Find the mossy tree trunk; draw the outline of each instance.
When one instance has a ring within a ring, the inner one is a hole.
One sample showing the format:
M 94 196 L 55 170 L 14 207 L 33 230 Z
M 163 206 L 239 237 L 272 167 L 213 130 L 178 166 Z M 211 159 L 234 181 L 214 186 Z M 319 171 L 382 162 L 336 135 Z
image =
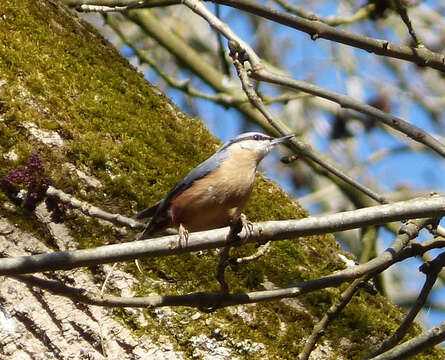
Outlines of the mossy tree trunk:
M 40 179 L 47 179 L 56 187 L 106 210 L 132 216 L 141 208 L 158 200 L 191 168 L 214 152 L 219 143 L 197 119 L 192 119 L 180 112 L 171 101 L 147 81 L 95 30 L 58 2 L 51 0 L 3 0 L 0 4 L 0 176 L 25 166 L 33 153 L 42 160 Z M 208 314 L 185 308 L 146 310 L 103 309 L 74 303 L 2 277 L 0 289 L 0 307 L 11 317 L 2 321 L 1 358 L 19 356 L 37 358 L 81 356 L 120 358 L 186 358 L 197 355 L 225 358 L 237 357 L 294 358 L 317 321 L 340 293 L 340 289 L 329 289 L 291 300 L 227 308 Z M 57 224 L 43 202 L 31 210 L 13 203 L 3 189 L 0 193 L 0 251 L 4 257 L 86 247 L 133 240 L 137 234 L 86 217 L 68 209 Z M 257 261 L 228 270 L 227 277 L 232 291 L 244 291 L 287 285 L 324 275 L 345 266 L 337 254 L 342 253 L 332 236 L 314 236 L 276 243 L 267 255 Z M 218 257 L 212 252 L 141 261 L 144 273 L 139 273 L 133 264 L 120 264 L 113 272 L 106 291 L 121 295 L 168 294 L 218 290 L 215 274 Z M 366 354 L 370 345 L 377 344 L 395 328 L 403 314 L 384 298 L 360 292 L 330 327 L 313 356 L 320 359 L 360 358 Z M 259 177 L 246 213 L 252 221 L 297 218 L 309 215 L 275 184 Z M 44 275 L 80 287 L 99 290 L 109 266 L 105 266 Z M 438 359 L 442 353 L 436 349 L 417 358 Z M 234 250 L 240 254 L 251 253 L 254 249 L 249 246 Z M 420 331 L 412 328 L 411 335 Z

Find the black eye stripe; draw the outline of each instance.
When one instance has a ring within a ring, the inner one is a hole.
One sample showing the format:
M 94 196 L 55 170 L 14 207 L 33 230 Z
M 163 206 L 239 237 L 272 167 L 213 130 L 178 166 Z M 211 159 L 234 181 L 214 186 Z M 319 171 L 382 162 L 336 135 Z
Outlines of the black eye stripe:
M 240 141 L 249 140 L 271 140 L 271 137 L 261 135 L 257 134 L 253 135 L 239 139 L 238 138 L 236 142 Z
M 263 140 L 272 140 L 273 138 L 266 135 L 258 134 L 253 134 L 251 135 L 239 138 L 236 138 L 227 143 L 221 148 L 218 150 L 220 151 L 226 148 L 235 143 L 247 140 L 256 140 L 254 141 Z

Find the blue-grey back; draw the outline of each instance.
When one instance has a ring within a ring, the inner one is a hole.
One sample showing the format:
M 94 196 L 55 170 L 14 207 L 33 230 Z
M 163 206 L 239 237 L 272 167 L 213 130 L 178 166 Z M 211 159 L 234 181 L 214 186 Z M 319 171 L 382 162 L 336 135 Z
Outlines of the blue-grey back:
M 184 191 L 188 188 L 192 186 L 194 182 L 198 180 L 203 178 L 220 167 L 224 160 L 230 157 L 230 150 L 226 149 L 222 151 L 223 147 L 221 147 L 216 153 L 189 172 L 170 192 L 163 201 L 161 205 L 159 210 L 166 209 L 169 205 L 170 201 L 176 196 Z

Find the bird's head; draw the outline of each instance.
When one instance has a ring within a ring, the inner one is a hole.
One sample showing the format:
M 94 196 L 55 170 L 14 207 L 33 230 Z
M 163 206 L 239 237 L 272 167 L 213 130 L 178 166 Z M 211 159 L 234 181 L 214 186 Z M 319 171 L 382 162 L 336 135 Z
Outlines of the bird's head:
M 287 141 L 295 135 L 288 135 L 280 138 L 276 138 L 257 132 L 248 132 L 242 134 L 227 142 L 220 148 L 219 152 L 228 151 L 239 156 L 245 156 L 250 157 L 258 162 L 262 160 L 276 145 Z

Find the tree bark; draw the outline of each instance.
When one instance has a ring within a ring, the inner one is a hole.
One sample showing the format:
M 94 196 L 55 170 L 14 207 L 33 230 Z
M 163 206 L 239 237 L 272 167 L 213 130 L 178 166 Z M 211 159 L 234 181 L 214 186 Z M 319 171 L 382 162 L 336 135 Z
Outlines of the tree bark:
M 157 201 L 193 167 L 215 151 L 220 143 L 205 128 L 200 120 L 190 118 L 178 110 L 175 105 L 139 73 L 93 28 L 56 0 L 2 0 L 0 7 L 0 176 L 25 167 L 33 153 L 42 160 L 43 175 L 53 186 L 111 212 L 132 216 L 139 210 Z M 5 277 L 0 277 L 0 353 L 2 359 L 47 358 L 122 358 L 178 359 L 196 356 L 213 356 L 217 359 L 237 357 L 294 358 L 302 348 L 314 325 L 340 294 L 340 289 L 328 289 L 289 300 L 231 307 L 208 314 L 185 308 L 139 309 L 109 309 L 75 303 Z M 76 210 L 67 209 L 61 222 L 57 223 L 44 202 L 30 210 L 14 204 L 4 189 L 0 193 L 0 250 L 3 257 L 88 247 L 134 240 L 137 233 L 86 217 Z M 255 261 L 228 269 L 226 276 L 232 292 L 274 288 L 326 275 L 345 266 L 338 254 L 345 254 L 331 236 L 312 236 L 277 242 L 268 254 Z M 133 263 L 119 264 L 112 272 L 105 291 L 116 295 L 181 294 L 189 292 L 218 290 L 216 273 L 218 258 L 212 251 L 141 261 L 143 274 L 139 273 Z M 331 325 L 312 355 L 314 359 L 361 358 L 368 354 L 370 346 L 380 344 L 401 320 L 402 312 L 383 297 L 360 292 Z M 307 212 L 273 183 L 259 176 L 246 212 L 251 221 L 276 220 L 309 216 Z M 69 285 L 98 292 L 110 267 L 109 265 L 43 274 L 48 279 L 58 279 Z M 437 348 L 415 358 L 422 359 L 445 358 Z M 255 249 L 250 245 L 232 250 L 238 255 L 250 255 Z M 409 335 L 419 334 L 420 329 L 414 326 Z

